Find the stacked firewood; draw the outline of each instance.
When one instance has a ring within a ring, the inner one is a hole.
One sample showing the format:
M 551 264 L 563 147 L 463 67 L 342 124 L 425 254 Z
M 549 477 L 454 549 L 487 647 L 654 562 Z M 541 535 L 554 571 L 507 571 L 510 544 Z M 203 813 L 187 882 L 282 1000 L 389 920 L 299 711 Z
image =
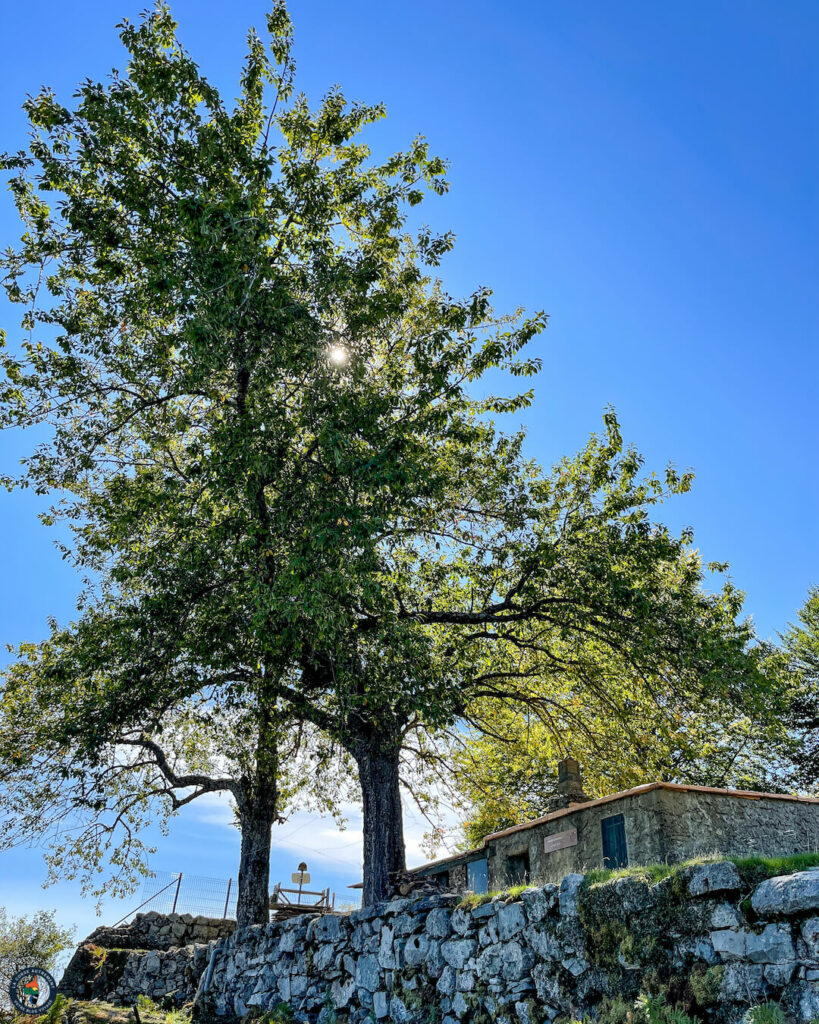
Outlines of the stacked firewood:
M 395 872 L 390 875 L 392 891 L 395 896 L 417 896 L 438 894 L 449 891 L 446 886 L 442 885 L 434 876 L 424 876 L 408 872 Z

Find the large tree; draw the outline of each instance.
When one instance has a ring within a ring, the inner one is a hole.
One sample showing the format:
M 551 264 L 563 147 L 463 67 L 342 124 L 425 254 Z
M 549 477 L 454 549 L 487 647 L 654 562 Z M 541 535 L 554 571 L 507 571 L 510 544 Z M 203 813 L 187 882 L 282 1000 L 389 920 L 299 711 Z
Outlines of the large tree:
M 523 433 L 504 434 L 490 419 L 528 405 L 532 395 L 474 397 L 488 370 L 528 377 L 540 366 L 521 351 L 544 327 L 545 317 L 496 316 L 485 289 L 455 300 L 428 274 L 451 245 L 450 236 L 406 231 L 406 217 L 428 191 L 445 192 L 444 165 L 417 139 L 407 152 L 374 162 L 359 133 L 384 112 L 329 93 L 315 110 L 293 93 L 289 19 L 279 2 L 268 17 L 272 57 L 252 33 L 238 102 L 229 109 L 179 44 L 169 11 L 161 2 L 138 26 L 122 26 L 128 73 L 81 86 L 73 109 L 45 91 L 25 104 L 34 131 L 28 150 L 5 160 L 26 233 L 3 257 L 7 294 L 24 306 L 22 347 L 3 356 L 2 425 L 37 429 L 38 443 L 15 484 L 60 495 L 47 521 L 63 517 L 74 530 L 69 552 L 89 578 L 78 622 L 55 632 L 24 670 L 34 694 L 58 683 L 76 689 L 90 711 L 77 737 L 87 752 L 105 747 L 147 714 L 215 689 L 230 705 L 254 694 L 261 722 L 291 715 L 320 729 L 355 759 L 364 803 L 364 900 L 381 898 L 404 865 L 399 763 L 410 733 L 450 727 L 476 698 L 521 702 L 546 715 L 550 695 L 533 683 L 576 661 L 592 673 L 595 649 L 664 685 L 670 701 L 677 677 L 706 695 L 757 704 L 765 692 L 733 589 L 706 596 L 687 533 L 677 537 L 651 519 L 657 502 L 688 489 L 688 475 L 642 476 L 637 452 L 624 448 L 612 413 L 604 434 L 548 475 L 522 457 Z
M 84 891 L 96 896 L 130 894 L 148 869 L 149 848 L 143 834 L 149 824 L 167 834 L 171 817 L 200 797 L 219 794 L 230 802 L 241 837 L 237 894 L 237 921 L 241 925 L 267 921 L 272 828 L 298 807 L 339 816 L 340 806 L 354 795 L 347 784 L 348 765 L 315 730 L 295 722 L 249 689 L 207 686 L 187 700 L 136 709 L 126 717 L 107 703 L 118 698 L 109 688 L 109 679 L 128 669 L 118 662 L 122 652 L 108 645 L 103 623 L 88 615 L 75 630 L 57 631 L 44 645 L 23 645 L 5 681 L 0 719 L 0 849 L 36 842 L 43 848 L 51 882 L 63 877 L 81 879 Z

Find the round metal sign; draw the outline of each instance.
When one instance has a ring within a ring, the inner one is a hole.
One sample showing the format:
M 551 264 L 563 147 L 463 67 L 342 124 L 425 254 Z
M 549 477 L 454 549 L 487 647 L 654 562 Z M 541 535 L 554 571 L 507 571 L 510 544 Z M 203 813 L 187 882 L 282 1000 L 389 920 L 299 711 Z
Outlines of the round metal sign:
M 39 967 L 28 967 L 19 971 L 12 977 L 9 989 L 9 996 L 12 1004 L 18 1012 L 36 1016 L 46 1013 L 54 1003 L 57 995 L 57 984 L 51 974 Z

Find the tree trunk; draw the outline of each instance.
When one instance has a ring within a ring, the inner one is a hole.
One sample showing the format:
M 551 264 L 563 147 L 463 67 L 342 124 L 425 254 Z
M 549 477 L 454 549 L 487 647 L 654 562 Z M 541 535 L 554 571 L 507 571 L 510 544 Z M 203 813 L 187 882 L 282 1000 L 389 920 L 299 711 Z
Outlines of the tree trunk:
M 272 824 L 275 818 L 275 811 L 268 805 L 255 801 L 250 801 L 239 807 L 239 814 L 241 834 L 241 848 L 238 881 L 237 928 L 258 924 L 266 924 L 269 920 L 269 885 Z
M 395 872 L 404 872 L 406 868 L 402 810 L 399 787 L 399 761 L 400 747 L 371 741 L 356 745 L 355 753 L 363 799 L 364 884 L 363 905 L 368 906 L 391 896 L 390 875 Z

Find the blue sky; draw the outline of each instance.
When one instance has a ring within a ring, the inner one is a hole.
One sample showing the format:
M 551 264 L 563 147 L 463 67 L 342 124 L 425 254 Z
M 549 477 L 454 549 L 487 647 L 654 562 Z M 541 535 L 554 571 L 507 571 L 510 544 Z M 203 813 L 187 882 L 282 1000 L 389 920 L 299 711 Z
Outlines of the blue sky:
M 813 59 L 819 44 L 819 10 L 813 0 L 698 0 L 661 4 L 644 0 L 513 0 L 432 2 L 292 0 L 300 85 L 313 99 L 338 82 L 350 99 L 387 102 L 389 117 L 370 133 L 374 151 L 386 154 L 422 132 L 451 163 L 451 194 L 424 207 L 424 217 L 434 228 L 455 230 L 458 246 L 441 269 L 448 291 L 458 294 L 489 284 L 501 310 L 520 305 L 550 313 L 550 328 L 537 344 L 544 361 L 534 408 L 525 414 L 529 453 L 546 464 L 581 446 L 610 403 L 653 469 L 669 462 L 696 471 L 695 489 L 662 513 L 674 527 L 691 526 L 706 560 L 727 560 L 762 636 L 773 636 L 793 618 L 810 585 L 819 583 L 816 387 L 819 376 L 817 273 L 819 269 L 819 77 Z M 65 99 L 83 77 L 101 78 L 123 59 L 113 25 L 124 15 L 136 17 L 145 2 L 89 0 L 74 5 L 45 0 L 4 10 L 4 52 L 0 83 L 0 150 L 23 146 L 22 96 L 48 83 Z M 79 582 L 53 549 L 53 536 L 35 519 L 40 503 L 28 493 L 0 494 L 0 527 L 3 533 L 0 639 L 12 643 L 44 636 L 46 615 L 70 618 Z M 247 25 L 263 25 L 265 0 L 179 0 L 173 5 L 183 40 L 215 83 L 233 96 Z M 154 867 L 226 878 L 235 872 L 238 845 L 225 808 L 191 808 L 168 839 L 159 838 Z M 303 852 L 317 881 L 340 888 L 355 878 L 359 856 L 356 833 L 300 818 L 281 827 L 273 862 L 273 878 L 287 877 Z M 92 909 L 69 884 L 38 893 L 44 870 L 35 851 L 0 854 L 0 903 L 19 911 L 54 905 L 85 934 L 94 923 Z M 28 446 L 24 438 L 0 435 L 0 472 L 11 467 Z M 0 198 L 0 246 L 13 242 L 15 227 L 10 201 Z M 7 307 L 0 305 L 0 324 L 12 327 Z M 421 824 L 410 826 L 414 855 Z

